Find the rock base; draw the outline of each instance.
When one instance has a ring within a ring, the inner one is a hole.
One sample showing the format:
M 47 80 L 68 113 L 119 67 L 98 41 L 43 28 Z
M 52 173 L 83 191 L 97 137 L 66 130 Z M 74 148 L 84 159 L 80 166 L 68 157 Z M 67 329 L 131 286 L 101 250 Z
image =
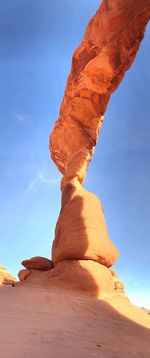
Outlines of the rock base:
M 44 272 L 40 270 L 30 270 L 30 275 L 24 275 L 25 280 L 18 284 L 32 284 L 38 286 L 49 287 L 56 286 L 65 289 L 83 293 L 88 296 L 102 299 L 106 297 L 115 296 L 121 296 L 126 297 L 124 292 L 123 285 L 116 275 L 115 272 L 100 264 L 91 260 L 65 260 L 58 263 L 54 268 Z

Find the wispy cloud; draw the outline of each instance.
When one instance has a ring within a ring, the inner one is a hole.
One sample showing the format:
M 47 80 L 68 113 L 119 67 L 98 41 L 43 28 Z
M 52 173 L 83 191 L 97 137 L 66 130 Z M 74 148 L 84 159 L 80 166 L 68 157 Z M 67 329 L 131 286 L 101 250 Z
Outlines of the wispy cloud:
M 49 179 L 46 177 L 42 171 L 40 171 L 35 178 L 31 180 L 27 186 L 26 190 L 28 191 L 32 191 L 34 189 L 40 184 L 42 183 L 44 185 L 48 185 L 53 187 L 58 185 L 60 182 L 60 176 L 54 177 L 56 178 Z
M 32 191 L 34 189 L 35 185 L 35 181 L 33 179 L 28 185 L 26 189 L 28 191 Z
M 39 172 L 38 174 L 38 178 L 42 183 L 47 184 L 51 184 L 51 180 L 47 179 L 42 172 Z
M 55 178 L 49 179 L 45 176 L 43 172 L 39 172 L 38 174 L 38 178 L 40 181 L 41 182 L 44 184 L 46 184 L 54 186 L 58 184 L 59 182 L 60 184 L 60 176 L 59 176 Z

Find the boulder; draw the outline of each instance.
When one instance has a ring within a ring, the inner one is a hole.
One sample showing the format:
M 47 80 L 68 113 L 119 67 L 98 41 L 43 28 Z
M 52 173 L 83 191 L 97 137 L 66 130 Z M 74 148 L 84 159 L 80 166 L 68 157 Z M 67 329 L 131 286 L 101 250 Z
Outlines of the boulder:
M 22 260 L 22 264 L 26 269 L 31 270 L 38 270 L 45 271 L 49 270 L 53 268 L 53 262 L 50 260 L 46 258 L 38 256 L 34 257 L 30 258 L 32 259 L 27 259 L 23 261 Z

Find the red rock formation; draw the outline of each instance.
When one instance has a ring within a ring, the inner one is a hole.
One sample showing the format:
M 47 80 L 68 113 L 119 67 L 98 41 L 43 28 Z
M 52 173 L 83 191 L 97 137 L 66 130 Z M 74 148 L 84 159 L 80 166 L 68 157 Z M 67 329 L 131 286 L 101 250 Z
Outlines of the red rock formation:
M 21 285 L 26 284 L 36 285 L 39 287 L 46 287 L 48 288 L 57 287 L 72 291 L 84 292 L 86 296 L 101 298 L 107 297 L 111 296 L 118 297 L 118 294 L 114 288 L 114 283 L 112 275 L 111 270 L 106 267 L 105 266 L 91 260 L 76 260 L 64 260 L 60 262 L 52 269 L 48 271 L 42 271 L 32 270 L 30 275 L 26 276 L 25 282 L 21 282 Z M 20 281 L 24 281 L 22 276 Z
M 22 262 L 22 264 L 26 269 L 31 270 L 33 269 L 36 270 L 46 271 L 51 269 L 53 266 L 53 265 L 52 261 L 46 258 L 37 256 L 35 257 L 30 258 L 32 259 L 27 259 Z
M 11 285 L 17 281 L 15 277 L 10 273 L 6 270 L 6 268 L 0 265 L 0 286 L 9 285 Z
M 104 217 L 102 205 L 96 195 L 86 191 L 81 185 L 78 188 L 74 185 L 70 183 L 65 186 L 62 195 L 62 207 L 55 231 L 55 238 L 53 244 L 52 255 L 52 259 L 54 263 L 70 259 L 78 259 L 83 260 L 90 259 L 98 262 L 108 267 L 112 266 L 116 261 L 118 257 L 118 251 L 109 239 Z
M 113 278 L 113 283 L 114 289 L 117 293 L 125 295 L 123 294 L 125 294 L 124 289 L 124 285 L 120 279 L 118 277 L 115 271 L 114 270 L 110 270 Z
M 73 54 L 71 71 L 68 79 L 64 97 L 62 102 L 58 119 L 54 127 L 50 140 L 50 149 L 52 158 L 63 175 L 61 184 L 62 194 L 62 206 L 59 218 L 56 227 L 55 236 L 52 253 L 52 257 L 55 264 L 65 260 L 93 260 L 109 268 L 118 259 L 118 252 L 109 239 L 101 204 L 97 198 L 92 194 L 84 190 L 81 186 L 85 178 L 88 165 L 92 157 L 109 99 L 111 95 L 116 89 L 123 78 L 125 73 L 130 67 L 134 60 L 142 39 L 143 39 L 146 25 L 150 17 L 150 0 L 103 0 L 96 14 L 91 20 L 87 28 L 83 39 L 80 45 Z M 113 283 L 113 289 L 117 292 L 123 293 L 123 284 L 112 271 L 111 279 Z M 93 279 L 96 283 L 96 277 L 94 271 L 91 271 L 89 275 L 94 275 Z M 82 273 L 80 265 L 78 272 Z M 69 275 L 69 270 L 64 272 Z M 53 271 L 57 270 L 57 264 Z M 107 273 L 105 279 L 109 279 Z M 98 286 L 102 286 L 100 281 Z
M 110 96 L 116 89 L 134 60 L 142 39 L 143 39 L 146 25 L 150 17 L 150 0 L 104 0 L 98 10 L 96 14 L 91 20 L 87 28 L 83 39 L 80 45 L 73 54 L 71 72 L 68 79 L 64 97 L 60 110 L 59 117 L 54 127 L 50 141 L 50 149 L 52 158 L 61 172 L 66 175 L 66 169 L 71 158 L 80 153 L 84 163 L 84 172 L 82 182 L 85 177 L 85 162 L 83 153 L 87 152 L 87 157 L 92 157 L 97 140 L 99 131 L 103 122 L 103 118 Z M 75 170 L 70 168 L 70 172 Z
M 18 276 L 20 281 L 25 281 L 29 275 L 30 275 L 32 271 L 28 269 L 23 269 L 19 271 Z

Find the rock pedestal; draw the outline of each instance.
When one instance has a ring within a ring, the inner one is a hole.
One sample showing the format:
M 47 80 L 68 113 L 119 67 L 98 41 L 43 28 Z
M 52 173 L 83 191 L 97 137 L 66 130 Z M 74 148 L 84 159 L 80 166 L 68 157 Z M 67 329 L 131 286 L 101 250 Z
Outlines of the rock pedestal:
M 59 218 L 56 227 L 52 251 L 52 259 L 55 264 L 61 261 L 74 259 L 79 260 L 92 260 L 104 265 L 107 267 L 111 267 L 116 261 L 119 255 L 117 250 L 110 240 L 108 234 L 102 206 L 97 196 L 87 191 L 81 186 L 76 187 L 73 183 L 68 183 L 65 187 L 62 194 L 62 206 Z

